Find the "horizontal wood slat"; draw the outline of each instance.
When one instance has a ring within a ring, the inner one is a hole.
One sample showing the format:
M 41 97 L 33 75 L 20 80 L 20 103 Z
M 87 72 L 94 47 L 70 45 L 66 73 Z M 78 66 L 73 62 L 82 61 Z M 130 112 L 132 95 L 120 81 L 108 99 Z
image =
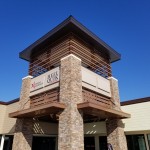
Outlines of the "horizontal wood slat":
M 56 43 L 55 41 L 55 45 L 48 46 L 42 50 L 36 51 L 32 56 L 29 68 L 29 74 L 35 77 L 43 73 L 48 71 L 56 66 L 58 66 L 60 63 L 60 59 L 70 54 L 73 54 L 80 58 L 82 61 L 83 66 L 84 66 L 93 71 L 106 78 L 110 76 L 111 76 L 111 67 L 109 61 L 108 55 L 100 50 L 96 50 L 93 46 L 89 46 L 90 44 L 84 42 L 83 40 L 76 36 L 72 34 L 71 34 L 60 40 L 59 39 Z
M 87 90 L 88 89 L 83 89 L 82 91 L 83 101 L 85 102 L 89 102 L 94 103 L 98 105 L 102 106 L 106 108 L 111 108 L 112 104 L 110 98 L 107 97 L 99 94 L 95 92 Z
M 30 100 L 31 108 L 42 105 L 47 104 L 53 102 L 58 102 L 59 100 L 59 90 L 57 89 L 53 89 L 55 90 L 52 90 L 42 93 L 39 94 L 31 97 Z

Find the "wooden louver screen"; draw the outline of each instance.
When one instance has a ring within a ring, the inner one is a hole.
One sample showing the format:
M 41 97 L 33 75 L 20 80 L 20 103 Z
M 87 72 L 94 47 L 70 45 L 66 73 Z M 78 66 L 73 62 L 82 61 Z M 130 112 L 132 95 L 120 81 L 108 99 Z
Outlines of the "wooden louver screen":
M 31 97 L 30 98 L 30 106 L 33 107 L 44 105 L 52 102 L 58 102 L 59 100 L 59 89 L 55 89 L 53 90 L 47 91 L 36 95 Z
M 30 97 L 30 104 L 31 108 L 38 106 L 44 105 L 54 102 L 59 102 L 59 89 L 57 88 L 55 89 L 41 93 L 34 96 Z M 111 108 L 112 106 L 112 104 L 110 98 L 99 94 L 97 93 L 84 88 L 82 91 L 83 101 L 84 102 L 89 102 L 94 103 L 103 107 L 107 108 Z
M 86 43 L 77 37 L 72 35 L 68 35 L 68 36 L 55 42 L 55 44 L 48 46 L 45 48 L 41 50 L 39 50 L 32 55 L 32 58 L 30 64 L 29 70 L 29 74 L 35 77 L 59 65 L 60 65 L 60 59 L 70 54 L 73 54 L 80 58 L 82 61 L 82 65 L 102 76 L 106 78 L 110 76 L 111 76 L 111 67 L 109 61 L 109 59 L 107 55 L 97 50 L 90 46 Z
M 83 100 L 85 102 L 89 102 L 94 103 L 103 107 L 107 108 L 111 108 L 112 104 L 110 98 L 99 94 L 95 92 L 85 89 L 82 90 Z

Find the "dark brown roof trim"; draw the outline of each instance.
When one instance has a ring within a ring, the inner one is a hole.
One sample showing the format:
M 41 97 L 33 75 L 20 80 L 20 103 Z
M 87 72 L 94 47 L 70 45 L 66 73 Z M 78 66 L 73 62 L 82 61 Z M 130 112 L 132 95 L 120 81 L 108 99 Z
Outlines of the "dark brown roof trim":
M 73 32 L 83 38 L 91 44 L 95 46 L 98 49 L 102 48 L 101 49 L 105 50 L 105 52 L 107 52 L 110 58 L 110 62 L 114 62 L 121 59 L 121 55 L 108 45 L 102 40 L 89 30 L 83 25 L 79 22 L 72 16 L 69 16 L 69 17 L 53 29 L 49 32 L 43 36 L 38 40 L 36 41 L 24 50 L 19 54 L 20 58 L 24 59 L 25 60 L 30 61 L 33 51 L 37 49 L 37 47 L 39 47 L 43 44 L 47 44 L 45 43 L 54 41 L 59 38 L 63 35 L 69 32 Z
M 15 103 L 19 101 L 19 98 L 6 102 L 4 102 L 0 101 L 0 104 L 3 105 L 7 105 Z
M 121 106 L 129 105 L 134 104 L 146 102 L 149 102 L 150 101 L 150 97 L 144 97 L 146 98 L 141 98 L 132 100 L 128 100 L 128 101 L 121 102 Z

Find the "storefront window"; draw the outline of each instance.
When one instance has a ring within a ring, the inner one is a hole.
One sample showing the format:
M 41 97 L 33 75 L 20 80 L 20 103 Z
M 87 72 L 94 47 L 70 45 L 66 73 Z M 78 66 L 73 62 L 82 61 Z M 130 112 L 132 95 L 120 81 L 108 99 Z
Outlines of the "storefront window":
M 13 136 L 14 135 L 5 135 L 4 141 L 4 145 L 3 150 L 12 150 Z
M 150 149 L 150 134 L 148 134 L 148 139 L 149 147 Z
M 127 140 L 127 145 L 129 150 L 146 150 L 146 147 L 144 135 L 128 135 L 126 136 Z
M 108 150 L 107 145 L 107 137 L 105 136 L 100 136 L 99 138 L 99 142 L 100 150 Z
M 33 137 L 32 150 L 55 150 L 56 148 L 56 137 L 43 137 L 45 136 L 41 137 L 37 137 L 35 136 Z
M 2 135 L 0 135 L 0 147 L 1 145 L 1 141 Z
M 84 149 L 87 150 L 95 150 L 95 138 L 93 137 L 84 137 Z

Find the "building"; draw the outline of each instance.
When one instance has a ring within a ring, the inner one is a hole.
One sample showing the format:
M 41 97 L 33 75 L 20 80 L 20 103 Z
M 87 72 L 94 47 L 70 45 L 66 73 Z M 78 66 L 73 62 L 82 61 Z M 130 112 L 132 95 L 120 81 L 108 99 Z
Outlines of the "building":
M 121 109 L 130 113 L 131 114 L 131 118 L 123 120 L 124 125 L 124 129 L 127 140 L 129 150 L 135 150 L 133 149 L 140 150 L 150 150 L 150 118 L 148 114 L 150 113 L 150 97 L 146 98 L 145 98 L 123 102 L 121 104 Z M 1 112 L 0 115 L 1 120 L 0 127 L 0 133 L 1 145 L 0 150 L 2 150 L 2 144 L 4 149 L 5 150 L 11 150 L 12 146 L 13 138 L 15 130 L 16 119 L 8 117 L 9 113 L 18 109 L 19 103 L 19 99 L 17 99 L 7 103 L 5 102 L 0 102 L 0 108 Z M 88 123 L 84 123 L 84 135 L 86 144 L 89 149 L 93 149 L 97 150 L 101 149 L 104 150 L 106 145 L 106 122 L 104 121 L 95 121 Z M 42 146 L 42 141 L 49 142 L 50 147 L 52 142 L 53 144 L 56 148 L 52 149 L 57 149 L 58 130 L 58 126 L 54 123 L 50 123 L 43 121 L 35 122 L 34 129 L 36 132 L 36 134 L 33 134 L 33 145 L 38 139 L 38 141 Z M 50 139 L 51 141 L 50 143 L 49 141 Z
M 129 106 L 133 106 L 132 104 L 123 106 L 121 110 L 119 96 L 118 81 L 112 75 L 111 65 L 110 64 L 120 59 L 120 54 L 118 53 L 80 23 L 74 18 L 71 16 L 34 43 L 20 53 L 20 58 L 29 61 L 29 75 L 23 78 L 20 99 L 6 103 L 1 103 L 1 114 L 2 122 L 0 125 L 0 134 L 2 134 L 0 150 L 12 144 L 12 150 L 44 150 L 48 149 L 71 150 L 90 150 L 107 149 L 107 142 L 116 150 L 127 150 L 126 136 L 127 138 L 128 146 L 138 147 L 141 150 L 141 147 L 148 146 L 148 129 L 146 133 L 145 128 L 136 136 L 131 134 L 137 134 L 137 130 L 131 130 L 130 125 L 124 133 L 124 126 L 131 123 L 132 117 L 130 119 L 130 110 Z M 133 138 L 141 144 L 133 145 Z M 130 135 L 125 135 L 125 133 Z

